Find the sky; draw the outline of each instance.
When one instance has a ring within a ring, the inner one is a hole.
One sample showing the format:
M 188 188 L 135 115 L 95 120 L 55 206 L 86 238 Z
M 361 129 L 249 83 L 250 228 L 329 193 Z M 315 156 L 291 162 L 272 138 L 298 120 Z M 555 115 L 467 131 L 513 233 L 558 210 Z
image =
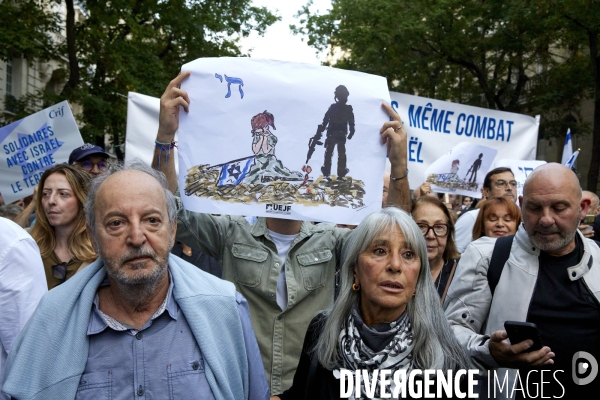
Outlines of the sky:
M 281 20 L 270 26 L 263 37 L 253 32 L 248 38 L 241 38 L 241 47 L 243 52 L 253 49 L 251 53 L 251 57 L 256 58 L 263 58 L 314 64 L 319 64 L 326 59 L 327 53 L 325 52 L 317 54 L 316 49 L 308 46 L 306 37 L 302 42 L 302 36 L 292 34 L 289 28 L 290 23 L 298 25 L 298 19 L 293 17 L 309 0 L 254 0 L 253 5 L 267 7 L 270 11 L 281 17 Z M 310 10 L 317 11 L 321 14 L 331 8 L 331 0 L 313 0 L 313 5 Z

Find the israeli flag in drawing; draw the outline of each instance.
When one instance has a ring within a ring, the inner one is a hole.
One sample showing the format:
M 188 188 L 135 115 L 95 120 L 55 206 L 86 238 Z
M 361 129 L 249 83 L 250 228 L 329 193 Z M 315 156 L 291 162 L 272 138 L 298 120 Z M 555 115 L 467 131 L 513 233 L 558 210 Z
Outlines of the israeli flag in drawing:
M 226 163 L 221 166 L 221 172 L 216 186 L 233 185 L 238 185 L 245 177 L 254 161 L 254 156 L 232 161 Z

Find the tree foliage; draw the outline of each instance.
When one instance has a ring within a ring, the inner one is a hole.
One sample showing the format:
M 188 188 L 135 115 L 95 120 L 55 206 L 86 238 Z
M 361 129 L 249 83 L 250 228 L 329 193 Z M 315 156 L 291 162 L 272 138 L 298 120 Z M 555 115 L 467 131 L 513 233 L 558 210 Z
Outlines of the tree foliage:
M 64 70 L 65 88 L 52 101 L 67 99 L 82 106 L 80 118 L 84 139 L 92 141 L 107 134 L 111 134 L 116 145 L 123 142 L 126 120 L 127 92 L 133 91 L 159 97 L 171 79 L 178 73 L 182 64 L 201 57 L 242 56 L 237 40 L 253 31 L 261 32 L 278 19 L 266 9 L 251 6 L 251 0 L 113 0 L 109 2 L 94 0 L 84 0 L 78 2 L 86 17 L 78 21 L 73 20 L 73 28 L 70 37 L 68 18 L 66 22 L 67 36 L 60 46 L 61 55 L 68 56 L 70 68 Z M 73 5 L 73 0 L 66 0 L 67 10 Z M 21 27 L 13 25 L 13 29 L 20 31 Z M 28 56 L 28 52 L 20 51 L 24 56 Z
M 596 28 L 600 17 L 598 6 L 590 0 L 424 0 L 332 0 L 332 10 L 320 16 L 310 12 L 310 2 L 299 13 L 301 25 L 291 27 L 295 32 L 308 34 L 310 44 L 320 49 L 330 48 L 340 50 L 343 56 L 334 62 L 336 67 L 354 69 L 385 76 L 392 90 L 499 110 L 542 115 L 541 135 L 564 137 L 568 126 L 575 134 L 589 132 L 589 127 L 581 122 L 579 113 L 581 100 L 593 94 L 594 81 L 589 57 L 586 53 L 589 46 L 567 21 L 568 15 L 576 6 L 578 14 Z
M 593 131 L 592 146 L 592 156 L 589 169 L 587 183 L 587 189 L 596 192 L 600 169 L 600 48 L 600 3 L 592 0 L 550 0 L 549 5 L 560 18 L 561 42 L 562 46 L 569 46 L 578 50 L 581 55 L 586 59 L 587 72 L 586 76 L 590 76 L 590 96 L 594 101 Z
M 0 58 L 6 61 L 13 58 L 22 57 L 28 59 L 37 58 L 45 60 L 55 57 L 57 53 L 53 44 L 52 35 L 59 33 L 59 15 L 50 11 L 54 2 L 49 0 L 29 0 L 17 1 L 5 0 L 0 2 L 0 13 L 3 21 L 0 25 Z

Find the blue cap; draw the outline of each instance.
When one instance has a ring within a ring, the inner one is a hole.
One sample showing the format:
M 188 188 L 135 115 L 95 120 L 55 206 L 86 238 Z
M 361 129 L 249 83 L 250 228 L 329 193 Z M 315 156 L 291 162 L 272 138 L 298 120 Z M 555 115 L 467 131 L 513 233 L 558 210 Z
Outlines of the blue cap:
M 85 144 L 79 147 L 75 148 L 72 152 L 69 157 L 68 163 L 71 165 L 76 161 L 79 161 L 88 156 L 97 154 L 102 156 L 108 159 L 110 157 L 108 153 L 106 153 L 102 147 L 93 145 L 88 143 Z

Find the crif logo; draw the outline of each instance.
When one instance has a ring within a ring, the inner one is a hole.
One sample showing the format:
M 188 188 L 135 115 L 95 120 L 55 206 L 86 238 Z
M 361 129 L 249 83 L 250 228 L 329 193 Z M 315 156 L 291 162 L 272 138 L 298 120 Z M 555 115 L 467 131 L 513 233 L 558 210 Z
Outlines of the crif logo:
M 56 109 L 51 110 L 49 113 L 49 118 L 53 119 L 57 117 L 62 117 L 65 115 L 64 112 L 64 105 Z
M 596 377 L 598 373 L 598 363 L 594 356 L 587 352 L 583 351 L 579 351 L 574 354 L 572 360 L 572 377 L 575 384 L 580 385 L 586 385 L 592 382 Z
M 266 204 L 266 213 L 290 215 L 291 213 L 291 205 L 271 204 Z

